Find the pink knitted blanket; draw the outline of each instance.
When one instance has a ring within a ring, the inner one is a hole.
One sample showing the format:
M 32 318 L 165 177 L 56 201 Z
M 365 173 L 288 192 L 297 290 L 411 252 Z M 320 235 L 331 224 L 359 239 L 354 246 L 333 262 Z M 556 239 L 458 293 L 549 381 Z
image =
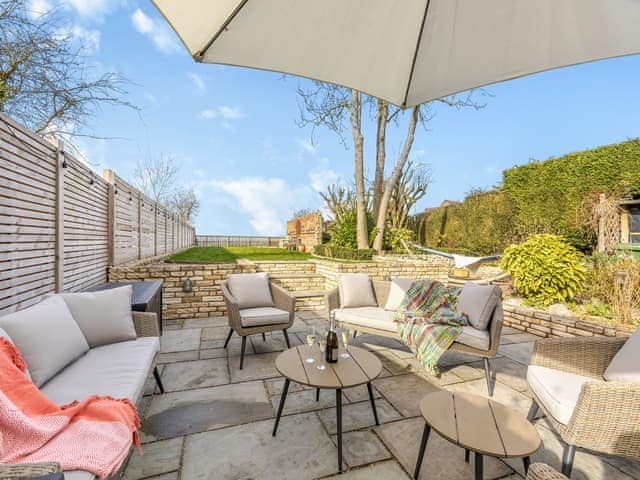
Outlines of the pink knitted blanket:
M 18 463 L 59 462 L 63 470 L 87 470 L 102 478 L 115 474 L 127 456 L 132 444 L 139 444 L 137 429 L 140 424 L 136 408 L 128 399 L 115 399 L 107 397 L 93 397 L 61 407 L 48 400 L 25 374 L 26 366 L 16 346 L 0 337 L 0 463 Z

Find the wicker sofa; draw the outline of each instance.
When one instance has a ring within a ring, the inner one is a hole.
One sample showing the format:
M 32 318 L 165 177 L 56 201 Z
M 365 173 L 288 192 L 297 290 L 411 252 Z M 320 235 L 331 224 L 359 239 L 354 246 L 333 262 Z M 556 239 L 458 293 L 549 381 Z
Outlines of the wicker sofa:
M 31 379 L 50 400 L 59 405 L 64 405 L 93 395 L 110 396 L 117 398 L 127 398 L 137 405 L 142 398 L 147 380 L 153 372 L 160 391 L 164 392 L 156 366 L 160 344 L 158 319 L 155 313 L 130 312 L 131 286 L 100 292 L 75 294 L 54 295 L 31 307 L 0 318 L 0 335 L 15 344 L 25 359 Z M 40 474 L 53 468 L 51 463 L 30 465 L 0 465 L 0 479 Z M 63 473 L 68 480 L 90 480 L 95 477 L 92 473 L 84 471 L 68 471 Z M 110 317 L 119 325 L 105 325 L 101 321 Z M 95 309 L 86 310 L 94 299 L 97 303 Z M 77 316 L 84 310 L 83 319 Z
M 564 444 L 562 473 L 567 476 L 571 474 L 576 446 L 603 453 L 622 456 L 640 461 L 640 383 L 637 379 L 640 372 L 637 348 L 640 344 L 640 330 L 633 335 L 634 341 L 618 337 L 581 337 L 544 339 L 536 342 L 527 378 L 533 398 L 528 420 L 533 420 L 541 410 L 560 436 Z M 625 349 L 626 359 L 621 382 L 607 376 L 615 358 L 627 342 L 636 349 Z M 633 381 L 628 376 L 635 376 L 637 380 Z
M 352 308 L 344 308 L 340 293 L 340 287 L 329 290 L 325 295 L 325 304 L 328 312 L 334 312 L 336 319 L 342 327 L 357 332 L 363 332 L 395 338 L 398 338 L 396 325 L 392 320 L 394 311 L 385 309 L 390 293 L 391 281 L 374 281 L 372 283 L 376 303 L 376 307 Z M 484 287 L 496 289 L 499 300 L 490 314 L 491 318 L 486 330 L 479 330 L 471 326 L 465 326 L 462 333 L 450 348 L 454 350 L 478 356 L 483 359 L 488 392 L 492 397 L 494 386 L 489 360 L 497 355 L 503 323 L 503 313 L 500 288 L 496 287 Z

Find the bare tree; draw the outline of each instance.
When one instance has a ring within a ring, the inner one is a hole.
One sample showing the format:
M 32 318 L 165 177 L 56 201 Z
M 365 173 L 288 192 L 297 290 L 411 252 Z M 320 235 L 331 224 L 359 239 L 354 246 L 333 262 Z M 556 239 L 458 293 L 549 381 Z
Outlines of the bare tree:
M 425 196 L 431 182 L 432 174 L 430 166 L 423 163 L 414 163 L 410 158 L 405 164 L 399 181 L 393 191 L 389 204 L 388 223 L 390 227 L 399 228 L 407 228 L 409 225 L 409 215 L 412 209 L 419 200 Z
M 114 72 L 92 77 L 88 59 L 87 46 L 75 35 L 69 25 L 62 21 L 56 10 L 38 17 L 29 11 L 26 0 L 0 0 L 0 112 L 6 113 L 37 133 L 47 133 L 77 135 L 80 127 L 104 104 L 133 106 L 124 100 L 126 80 Z
M 170 199 L 169 204 L 171 210 L 187 219 L 187 221 L 192 222 L 198 214 L 200 207 L 200 202 L 198 197 L 192 188 L 183 188 L 173 193 Z
M 172 198 L 176 192 L 176 187 L 177 177 L 179 169 L 173 156 L 161 154 L 156 157 L 147 156 L 145 160 L 139 161 L 134 172 L 134 182 L 137 187 L 153 200 L 164 205 L 169 205 Z
M 355 194 L 353 190 L 338 184 L 327 185 L 327 190 L 319 193 L 324 202 L 326 207 L 331 213 L 333 220 L 339 221 L 345 213 L 354 209 L 355 207 Z

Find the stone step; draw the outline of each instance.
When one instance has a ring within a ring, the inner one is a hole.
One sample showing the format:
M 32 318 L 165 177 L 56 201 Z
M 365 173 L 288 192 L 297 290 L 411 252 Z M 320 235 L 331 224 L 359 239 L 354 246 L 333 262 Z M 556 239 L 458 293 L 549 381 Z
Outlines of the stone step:
M 296 311 L 321 311 L 325 309 L 325 301 L 324 297 L 326 292 L 325 290 L 306 290 L 302 291 L 298 291 L 292 292 L 296 299 Z

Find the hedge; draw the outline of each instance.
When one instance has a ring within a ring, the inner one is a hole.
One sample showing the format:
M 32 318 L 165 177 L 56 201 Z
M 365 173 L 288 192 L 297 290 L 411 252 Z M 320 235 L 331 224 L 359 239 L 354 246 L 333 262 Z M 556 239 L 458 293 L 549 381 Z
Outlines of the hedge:
M 325 244 L 314 246 L 314 253 L 321 256 L 338 259 L 351 260 L 371 260 L 373 256 L 377 253 L 375 249 L 354 249 Z
M 615 194 L 640 194 L 640 139 L 633 139 L 618 144 L 610 145 L 514 167 L 504 171 L 502 185 L 492 190 L 484 192 L 472 192 L 460 203 L 425 211 L 414 224 L 418 240 L 425 245 L 467 250 L 480 254 L 488 254 L 503 250 L 509 244 L 536 233 L 550 233 L 564 236 L 571 244 L 583 251 L 589 252 L 596 243 L 596 234 L 587 226 L 588 202 L 600 193 Z

